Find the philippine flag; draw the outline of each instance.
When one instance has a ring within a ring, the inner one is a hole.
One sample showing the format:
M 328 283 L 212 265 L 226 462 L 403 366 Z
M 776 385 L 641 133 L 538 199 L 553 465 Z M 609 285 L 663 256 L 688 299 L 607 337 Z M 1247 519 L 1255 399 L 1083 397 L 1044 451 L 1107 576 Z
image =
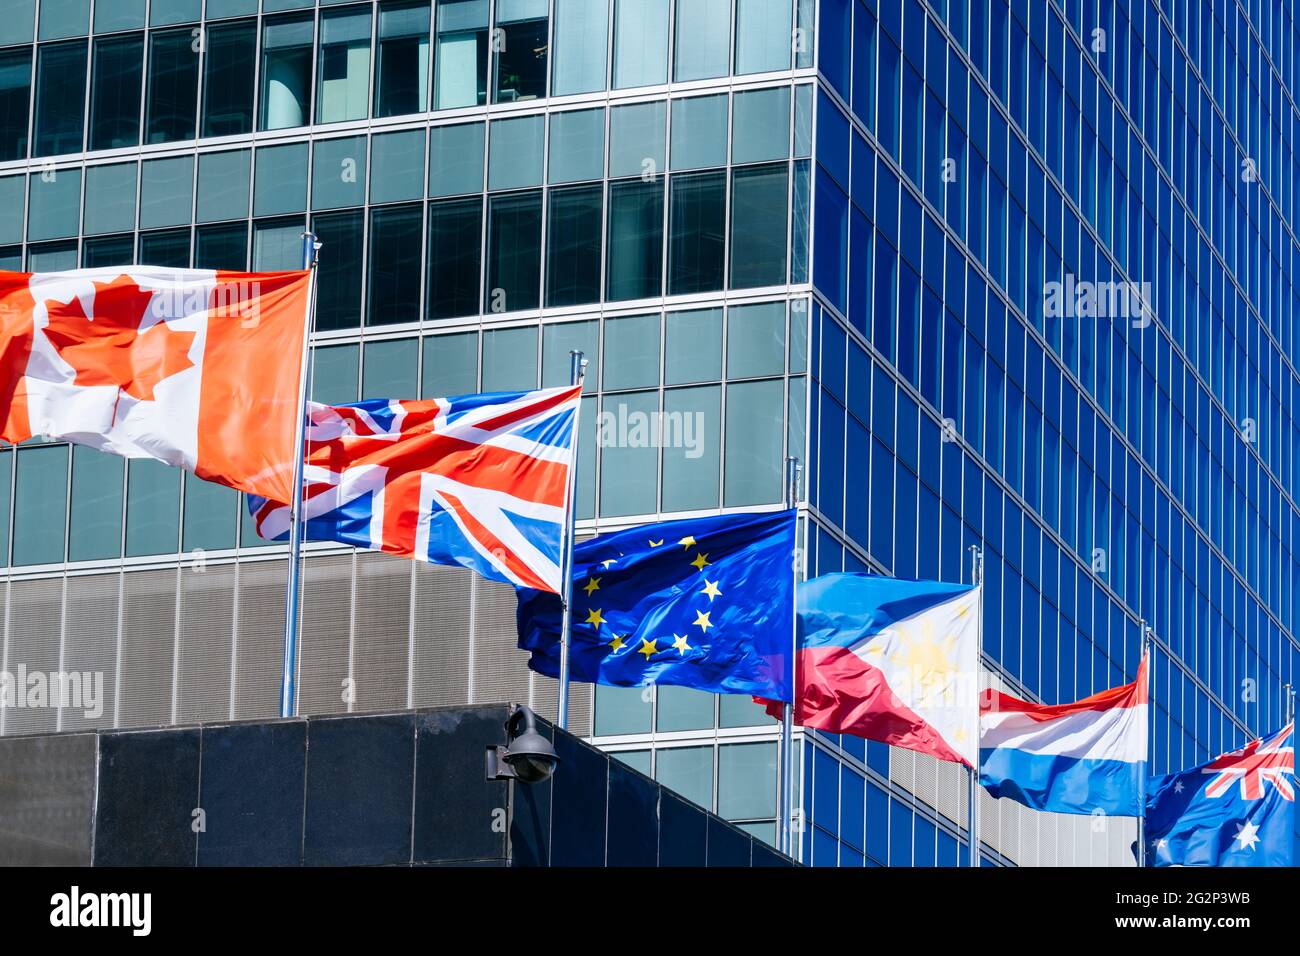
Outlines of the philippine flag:
M 855 573 L 832 573 L 804 583 L 799 590 L 799 646 L 795 721 L 803 726 L 854 735 L 973 766 L 977 757 L 980 643 L 979 589 L 968 585 L 896 579 Z
M 981 783 L 994 797 L 1008 797 L 1033 809 L 1070 814 L 1091 814 L 1099 810 L 1111 816 L 1140 816 L 1143 812 L 1143 789 L 1148 747 L 1147 690 L 1147 658 L 1143 655 L 1135 681 L 1068 704 L 1038 705 L 1004 693 L 988 691 L 981 701 Z

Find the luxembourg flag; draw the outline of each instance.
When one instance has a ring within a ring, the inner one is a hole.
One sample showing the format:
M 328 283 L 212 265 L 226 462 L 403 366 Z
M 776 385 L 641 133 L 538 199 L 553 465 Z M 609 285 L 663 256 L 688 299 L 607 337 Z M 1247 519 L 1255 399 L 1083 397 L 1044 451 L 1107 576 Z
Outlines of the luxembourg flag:
M 1147 659 L 1144 653 L 1135 682 L 1070 703 L 1057 705 L 1034 704 L 1004 693 L 988 690 L 981 701 L 981 783 L 994 797 L 1008 797 L 1033 809 L 1070 814 L 1091 814 L 1099 810 L 1111 816 L 1141 816 L 1148 747 L 1147 690 Z

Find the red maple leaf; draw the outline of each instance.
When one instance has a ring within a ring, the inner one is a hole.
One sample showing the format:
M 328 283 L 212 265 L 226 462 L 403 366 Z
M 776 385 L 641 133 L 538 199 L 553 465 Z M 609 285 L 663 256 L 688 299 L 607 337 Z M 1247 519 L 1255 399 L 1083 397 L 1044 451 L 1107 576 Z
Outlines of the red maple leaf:
M 188 353 L 196 333 L 174 331 L 162 320 L 141 333 L 140 326 L 153 297 L 127 276 L 121 275 L 108 284 L 95 283 L 93 319 L 87 317 L 79 299 L 75 297 L 67 304 L 49 303 L 49 323 L 43 332 L 61 357 L 76 373 L 75 384 L 86 386 L 116 385 L 121 391 L 143 401 L 154 401 L 154 387 L 162 381 L 192 366 Z

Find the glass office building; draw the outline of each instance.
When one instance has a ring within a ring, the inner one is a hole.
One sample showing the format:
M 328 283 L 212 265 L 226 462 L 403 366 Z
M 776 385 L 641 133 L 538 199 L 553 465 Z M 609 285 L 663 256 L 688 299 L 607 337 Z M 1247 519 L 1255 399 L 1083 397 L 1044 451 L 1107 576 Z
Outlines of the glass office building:
M 42 271 L 128 263 L 263 270 L 297 267 L 305 227 L 322 238 L 312 397 L 329 403 L 545 386 L 567 382 L 570 348 L 589 356 L 578 507 L 583 535 L 670 517 L 781 507 L 785 456 L 805 461 L 802 532 L 809 574 L 852 570 L 962 581 L 973 544 L 985 553 L 985 664 L 998 684 L 1047 703 L 1071 700 L 1134 678 L 1145 619 L 1159 638 L 1153 681 L 1153 771 L 1189 766 L 1279 724 L 1295 664 L 1297 393 L 1294 286 L 1296 26 L 1284 5 L 1094 0 L 9 0 L 0 23 L 0 268 Z M 106 701 L 98 719 L 71 708 L 0 709 L 3 734 L 267 716 L 277 713 L 286 549 L 258 541 L 235 494 L 158 465 L 40 440 L 0 451 L 5 670 L 103 672 Z M 555 682 L 529 673 L 515 643 L 513 593 L 468 574 L 312 542 L 306 548 L 299 711 L 307 714 L 514 699 L 554 712 Z M 808 733 L 798 743 L 798 856 L 815 865 L 954 865 L 965 857 L 965 776 L 957 767 L 848 737 Z M 767 840 L 775 836 L 777 728 L 750 700 L 681 690 L 577 688 L 572 729 Z M 1036 814 L 984 796 L 979 811 L 986 864 L 1128 864 L 1134 822 Z M 677 441 L 645 441 L 634 428 L 598 442 L 597 414 L 625 422 L 677 417 Z

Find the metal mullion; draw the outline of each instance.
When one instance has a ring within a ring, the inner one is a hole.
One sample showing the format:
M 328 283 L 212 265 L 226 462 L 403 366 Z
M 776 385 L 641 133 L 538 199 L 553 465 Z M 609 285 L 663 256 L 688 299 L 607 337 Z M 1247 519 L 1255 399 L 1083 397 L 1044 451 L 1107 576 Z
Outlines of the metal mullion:
M 93 41 L 89 35 L 85 38 L 86 48 L 85 52 L 86 76 L 83 93 L 81 152 L 83 160 L 89 144 L 89 130 L 91 106 L 91 92 L 93 76 Z
M 73 473 L 72 448 L 69 444 L 67 488 L 68 486 L 68 505 L 65 532 L 67 539 L 62 573 L 60 577 L 61 588 L 59 652 L 58 670 L 61 675 L 64 671 L 64 664 L 66 652 L 67 627 L 68 585 L 67 564 L 70 556 L 72 481 Z M 64 707 L 60 696 L 60 702 L 56 706 L 56 732 L 62 729 Z
M 34 25 L 34 30 L 29 59 L 29 78 L 27 132 L 26 148 L 23 155 L 20 159 L 31 163 L 35 149 L 36 117 L 36 99 L 38 83 L 38 52 L 40 46 L 37 37 L 38 26 Z

